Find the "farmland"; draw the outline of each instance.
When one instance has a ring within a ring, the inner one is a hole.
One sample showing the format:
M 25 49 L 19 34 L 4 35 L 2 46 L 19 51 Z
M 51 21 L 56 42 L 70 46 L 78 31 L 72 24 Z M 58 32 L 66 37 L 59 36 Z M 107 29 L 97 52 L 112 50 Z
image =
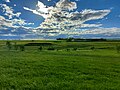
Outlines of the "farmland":
M 120 88 L 120 54 L 118 50 L 117 49 L 118 46 L 120 46 L 120 42 L 118 41 L 95 42 L 68 42 L 64 41 L 48 40 L 42 40 L 38 41 L 10 41 L 11 45 L 11 49 L 6 46 L 6 41 L 0 41 L 0 89 L 5 90 L 26 90 L 24 89 L 31 90 L 119 90 Z M 16 49 L 15 50 L 15 45 L 18 46 L 24 46 L 24 50 L 20 50 L 20 48 Z M 31 43 L 35 43 L 34 45 L 30 45 Z M 42 49 L 39 48 L 42 47 Z

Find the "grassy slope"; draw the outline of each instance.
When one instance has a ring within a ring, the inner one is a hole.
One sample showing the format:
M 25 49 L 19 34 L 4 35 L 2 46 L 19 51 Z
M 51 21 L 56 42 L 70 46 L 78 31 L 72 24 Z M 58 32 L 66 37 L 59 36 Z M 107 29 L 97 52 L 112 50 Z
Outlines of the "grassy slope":
M 27 89 L 39 89 L 46 90 L 78 90 L 119 90 L 120 88 L 120 59 L 120 54 L 116 53 L 116 51 L 112 49 L 108 49 L 98 50 L 100 49 L 94 50 L 87 50 L 85 46 L 85 50 L 73 51 L 68 52 L 64 50 L 62 51 L 41 51 L 41 52 L 36 50 L 32 51 L 33 50 L 29 51 L 29 50 L 24 52 L 16 51 L 0 51 L 0 89 L 22 89 L 20 90 Z M 85 44 L 92 46 L 90 45 L 97 47 L 103 47 L 107 46 L 114 47 L 114 44 L 117 45 L 114 43 L 109 45 L 110 44 L 100 43 L 92 43 L 88 42 L 90 43 L 83 43 L 80 45 Z M 61 44 L 61 46 L 66 46 L 65 44 Z M 68 44 L 71 49 L 71 44 Z M 77 43 L 73 45 L 75 47 Z

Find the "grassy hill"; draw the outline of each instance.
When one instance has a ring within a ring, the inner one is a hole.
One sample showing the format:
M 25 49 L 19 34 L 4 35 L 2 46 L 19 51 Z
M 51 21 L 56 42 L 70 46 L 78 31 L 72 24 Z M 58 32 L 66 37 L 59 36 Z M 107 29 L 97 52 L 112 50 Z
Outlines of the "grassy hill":
M 105 42 L 76 42 L 54 41 L 46 41 L 11 41 L 11 47 L 12 47 L 9 51 L 6 45 L 6 41 L 0 41 L 0 89 L 3 90 L 27 90 L 25 89 L 32 90 L 119 90 L 120 88 L 119 83 L 120 85 L 120 54 L 116 49 L 116 47 L 120 45 L 120 41 L 112 42 L 113 41 Z M 41 46 L 24 46 L 26 50 L 22 51 L 18 48 L 18 50 L 15 50 L 14 47 L 15 42 L 18 46 L 23 45 L 30 43 L 52 43 L 52 45 L 48 45 L 42 46 L 42 50 L 37 49 Z M 50 50 L 47 48 L 54 48 L 54 50 Z

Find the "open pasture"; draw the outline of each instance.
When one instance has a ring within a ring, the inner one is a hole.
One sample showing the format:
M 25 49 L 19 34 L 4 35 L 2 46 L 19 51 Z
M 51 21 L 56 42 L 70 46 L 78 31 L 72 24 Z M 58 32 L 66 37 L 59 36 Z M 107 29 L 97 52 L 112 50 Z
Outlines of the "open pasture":
M 6 45 L 6 41 L 0 41 L 0 89 L 3 90 L 56 90 L 119 90 L 120 88 L 120 54 L 117 49 L 118 48 L 116 47 L 120 45 L 120 42 L 116 41 L 117 42 L 108 41 L 110 42 L 75 42 L 55 41 L 45 41 L 11 41 L 11 46 L 10 50 Z M 51 43 L 51 45 L 29 46 L 25 46 L 24 45 L 28 43 Z M 16 46 L 18 46 L 23 45 L 24 49 L 22 52 L 19 48 L 16 50 L 14 49 L 15 43 L 16 42 Z M 41 51 L 38 47 L 42 47 Z M 53 49 L 47 49 L 49 48 L 55 48 Z

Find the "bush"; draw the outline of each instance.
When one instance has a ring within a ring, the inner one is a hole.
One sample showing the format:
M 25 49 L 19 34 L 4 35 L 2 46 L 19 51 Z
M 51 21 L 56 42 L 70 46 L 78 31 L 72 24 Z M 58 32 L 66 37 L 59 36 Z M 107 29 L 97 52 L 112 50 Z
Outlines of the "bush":
M 25 51 L 25 48 L 22 44 L 20 47 L 20 51 Z
M 78 50 L 76 49 L 78 48 L 73 48 L 74 51 Z
M 39 50 L 41 51 L 43 49 L 41 45 L 38 49 Z
M 14 50 L 18 50 L 19 47 L 16 45 L 14 45 Z
M 71 42 L 75 39 L 73 38 L 69 38 L 65 41 L 70 42 Z
M 53 44 L 51 43 L 28 43 L 23 46 L 51 46 Z
M 92 50 L 93 50 L 96 48 L 94 47 L 89 48 Z
M 11 51 L 12 45 L 9 40 L 8 42 L 7 40 L 6 45 L 9 51 L 10 49 Z
M 65 49 L 68 51 L 70 51 L 70 49 Z
M 18 50 L 18 47 L 16 42 L 14 42 L 14 49 L 17 50 Z
M 120 51 L 120 46 L 116 46 L 117 53 L 119 53 Z
M 50 47 L 46 50 L 55 50 L 55 48 L 51 47 Z

